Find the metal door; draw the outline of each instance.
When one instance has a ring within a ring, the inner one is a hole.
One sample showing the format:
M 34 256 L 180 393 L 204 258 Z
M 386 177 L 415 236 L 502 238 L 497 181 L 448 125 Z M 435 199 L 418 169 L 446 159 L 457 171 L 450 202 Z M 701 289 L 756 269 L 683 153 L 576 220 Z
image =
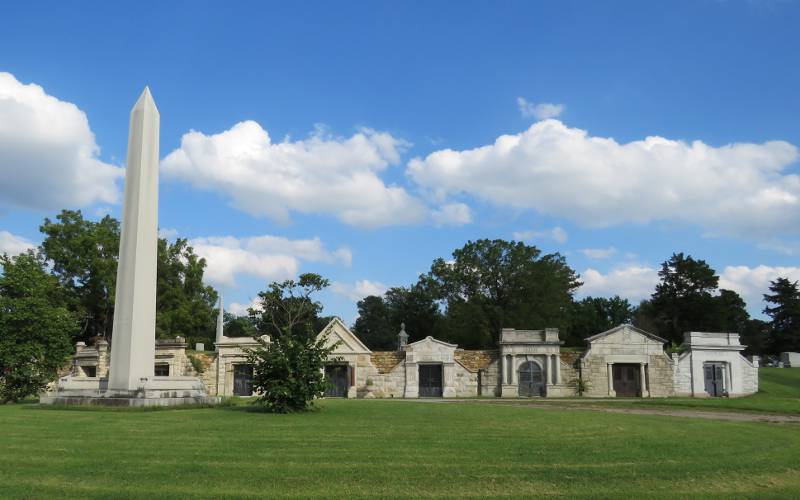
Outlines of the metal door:
M 325 374 L 328 384 L 328 386 L 325 393 L 326 397 L 341 397 L 346 398 L 348 394 L 349 378 L 349 374 L 348 365 L 342 364 L 336 364 L 334 365 L 327 365 L 325 368 Z
M 721 363 L 706 363 L 704 367 L 705 389 L 708 394 L 713 397 L 719 397 L 723 395 L 725 391 L 723 370 L 725 365 Z
M 518 393 L 520 397 L 524 397 L 545 396 L 545 386 L 543 373 L 539 364 L 533 361 L 529 361 L 522 364 L 519 369 L 519 378 Z
M 424 364 L 419 366 L 419 397 L 442 397 L 443 392 L 442 375 L 442 364 Z
M 637 397 L 641 395 L 640 372 L 640 365 L 636 364 L 614 364 L 612 372 L 613 374 L 613 386 L 617 397 Z
M 233 391 L 235 395 L 244 396 L 248 396 L 252 395 L 252 387 L 253 369 L 252 365 L 242 364 L 236 364 L 234 367 L 234 378 Z

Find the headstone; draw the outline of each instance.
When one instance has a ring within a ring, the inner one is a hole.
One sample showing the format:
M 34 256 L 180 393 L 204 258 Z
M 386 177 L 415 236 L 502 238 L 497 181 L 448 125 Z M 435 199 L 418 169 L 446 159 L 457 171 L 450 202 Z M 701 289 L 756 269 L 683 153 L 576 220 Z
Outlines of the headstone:
M 196 343 L 195 348 L 196 351 L 203 351 L 205 350 L 205 346 L 204 343 Z

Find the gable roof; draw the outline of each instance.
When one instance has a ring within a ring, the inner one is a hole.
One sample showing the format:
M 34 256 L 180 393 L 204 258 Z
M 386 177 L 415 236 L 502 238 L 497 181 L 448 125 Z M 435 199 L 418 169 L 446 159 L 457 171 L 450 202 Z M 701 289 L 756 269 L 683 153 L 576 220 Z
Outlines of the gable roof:
M 621 324 L 609 330 L 589 337 L 584 340 L 589 343 L 627 328 L 648 338 L 654 341 L 666 344 L 668 341 L 654 334 L 641 329 L 630 324 Z
M 371 350 L 349 329 L 339 317 L 335 317 L 318 333 L 318 338 L 326 332 L 329 332 L 332 337 L 336 337 L 336 340 L 340 340 L 341 344 L 337 347 L 336 351 L 343 350 L 353 353 L 370 354 Z

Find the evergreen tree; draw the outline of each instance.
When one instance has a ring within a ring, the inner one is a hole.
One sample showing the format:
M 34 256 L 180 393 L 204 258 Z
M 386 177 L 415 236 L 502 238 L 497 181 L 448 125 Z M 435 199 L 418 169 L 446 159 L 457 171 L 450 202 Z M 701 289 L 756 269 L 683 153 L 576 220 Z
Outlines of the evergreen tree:
M 782 352 L 800 352 L 800 292 L 797 281 L 793 282 L 786 278 L 780 277 L 771 282 L 769 289 L 772 293 L 764 295 L 764 300 L 770 304 L 763 310 L 770 318 L 770 338 L 768 344 L 769 352 L 776 354 Z
M 611 298 L 587 297 L 572 304 L 572 318 L 569 333 L 562 338 L 568 346 L 585 346 L 585 338 L 608 330 L 620 324 L 630 323 L 633 319 L 634 311 L 628 300 L 615 296 Z

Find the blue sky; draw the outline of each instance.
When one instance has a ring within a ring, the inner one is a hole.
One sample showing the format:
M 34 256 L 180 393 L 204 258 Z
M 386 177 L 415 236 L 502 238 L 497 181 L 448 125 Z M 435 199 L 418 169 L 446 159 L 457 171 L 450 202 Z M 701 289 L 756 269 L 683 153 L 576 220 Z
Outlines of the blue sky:
M 695 1 L 687 2 L 216 2 L 86 2 L 76 6 L 53 1 L 5 6 L 0 33 L 0 215 L 0 248 L 12 252 L 39 242 L 38 224 L 63 208 L 81 208 L 88 216 L 119 215 L 129 111 L 144 86 L 149 84 L 161 114 L 160 225 L 168 237 L 185 236 L 209 261 L 208 277 L 238 311 L 271 281 L 306 271 L 319 272 L 336 283 L 323 297 L 327 313 L 354 320 L 356 299 L 387 287 L 411 284 L 433 261 L 475 238 L 522 239 L 545 250 L 562 252 L 586 283 L 580 294 L 621 295 L 637 301 L 651 292 L 658 264 L 679 250 L 707 260 L 722 277 L 723 285 L 741 292 L 756 315 L 769 280 L 781 275 L 800 280 L 800 181 L 798 165 L 800 138 L 800 3 L 791 1 Z

